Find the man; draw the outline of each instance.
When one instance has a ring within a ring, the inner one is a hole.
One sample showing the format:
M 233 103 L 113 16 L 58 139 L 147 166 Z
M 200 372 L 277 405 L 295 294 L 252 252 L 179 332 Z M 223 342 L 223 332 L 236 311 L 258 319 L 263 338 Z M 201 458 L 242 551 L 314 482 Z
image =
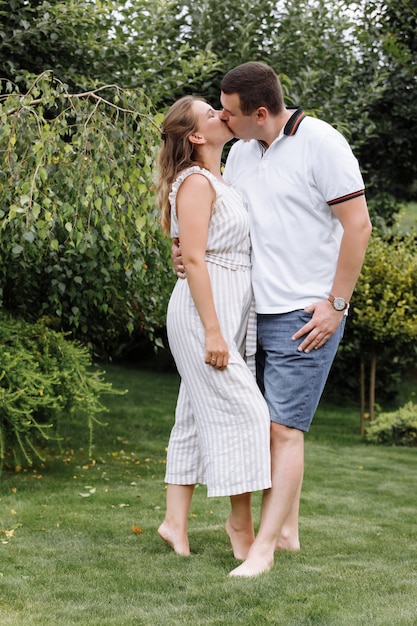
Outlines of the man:
M 305 115 L 301 109 L 285 108 L 280 83 L 274 71 L 264 63 L 250 62 L 236 67 L 226 74 L 221 84 L 222 119 L 240 141 L 231 147 L 224 173 L 225 180 L 242 193 L 249 211 L 252 246 L 252 278 L 258 322 L 258 380 L 269 408 L 271 421 L 272 488 L 264 493 L 259 531 L 245 561 L 229 574 L 233 576 L 254 576 L 272 568 L 275 549 L 299 550 L 298 513 L 304 466 L 304 432 L 308 431 L 323 390 L 343 332 L 345 316 L 363 262 L 371 228 L 359 166 L 348 144 L 340 133 L 325 122 Z

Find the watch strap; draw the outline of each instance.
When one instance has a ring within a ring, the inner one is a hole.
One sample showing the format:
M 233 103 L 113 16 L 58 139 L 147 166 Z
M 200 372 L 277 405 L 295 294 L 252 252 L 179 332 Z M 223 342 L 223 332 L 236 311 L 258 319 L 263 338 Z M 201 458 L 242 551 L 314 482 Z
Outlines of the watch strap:
M 328 300 L 333 306 L 334 301 L 337 299 L 344 300 L 342 301 L 346 304 L 345 305 L 342 309 L 339 310 L 346 310 L 349 306 L 349 304 L 344 298 L 340 297 L 336 297 L 331 294 L 330 294 L 328 298 Z M 336 310 L 338 310 L 337 308 Z

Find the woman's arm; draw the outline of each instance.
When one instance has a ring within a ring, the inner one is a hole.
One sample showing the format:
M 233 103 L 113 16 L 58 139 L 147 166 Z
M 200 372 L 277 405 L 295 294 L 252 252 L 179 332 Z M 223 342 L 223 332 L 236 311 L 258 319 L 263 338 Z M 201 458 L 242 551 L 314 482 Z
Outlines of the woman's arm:
M 214 189 L 206 178 L 199 174 L 192 174 L 186 178 L 180 187 L 177 196 L 177 210 L 179 230 L 181 243 L 182 261 L 188 281 L 189 288 L 205 331 L 205 362 L 219 369 L 223 369 L 227 366 L 229 357 L 228 346 L 222 335 L 215 308 L 210 279 L 205 259 L 210 218 L 215 197 Z

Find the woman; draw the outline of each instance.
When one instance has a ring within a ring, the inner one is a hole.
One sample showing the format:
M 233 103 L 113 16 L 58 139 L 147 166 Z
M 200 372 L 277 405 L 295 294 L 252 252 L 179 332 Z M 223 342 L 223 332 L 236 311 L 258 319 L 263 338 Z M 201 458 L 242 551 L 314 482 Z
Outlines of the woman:
M 159 156 L 158 198 L 162 213 L 163 229 L 180 242 L 187 280 L 178 280 L 168 305 L 167 326 L 169 344 L 181 378 L 175 421 L 168 447 L 166 479 L 167 485 L 166 517 L 157 532 L 178 554 L 190 555 L 187 522 L 195 483 L 206 483 L 209 496 L 230 496 L 232 510 L 225 525 L 236 558 L 244 559 L 254 539 L 250 502 L 251 492 L 270 488 L 269 412 L 255 380 L 243 357 L 252 302 L 248 216 L 239 193 L 224 183 L 220 174 L 222 147 L 233 137 L 228 128 L 220 119 L 219 114 L 202 99 L 186 96 L 174 104 L 166 114 L 163 125 L 163 142 Z

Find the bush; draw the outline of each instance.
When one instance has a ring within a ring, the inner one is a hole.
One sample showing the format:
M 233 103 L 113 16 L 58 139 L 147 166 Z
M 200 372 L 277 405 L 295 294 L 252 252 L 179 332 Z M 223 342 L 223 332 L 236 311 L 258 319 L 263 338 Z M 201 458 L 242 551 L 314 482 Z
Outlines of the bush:
M 417 405 L 412 402 L 410 402 L 397 410 L 392 412 L 381 413 L 371 425 L 366 429 L 366 440 L 371 443 L 387 445 L 393 445 L 413 447 L 417 446 Z
M 89 433 L 89 453 L 91 457 L 93 426 L 99 422 L 97 415 L 107 410 L 101 402 L 99 397 L 104 393 L 121 393 L 112 389 L 112 384 L 103 381 L 103 372 L 92 369 L 92 364 L 87 348 L 66 339 L 64 334 L 50 329 L 44 320 L 31 324 L 0 313 L 0 463 L 2 467 L 7 455 L 12 455 L 16 466 L 25 461 L 31 466 L 33 454 L 43 460 L 39 448 L 40 440 L 61 440 L 61 426 L 76 414 L 85 416 Z

